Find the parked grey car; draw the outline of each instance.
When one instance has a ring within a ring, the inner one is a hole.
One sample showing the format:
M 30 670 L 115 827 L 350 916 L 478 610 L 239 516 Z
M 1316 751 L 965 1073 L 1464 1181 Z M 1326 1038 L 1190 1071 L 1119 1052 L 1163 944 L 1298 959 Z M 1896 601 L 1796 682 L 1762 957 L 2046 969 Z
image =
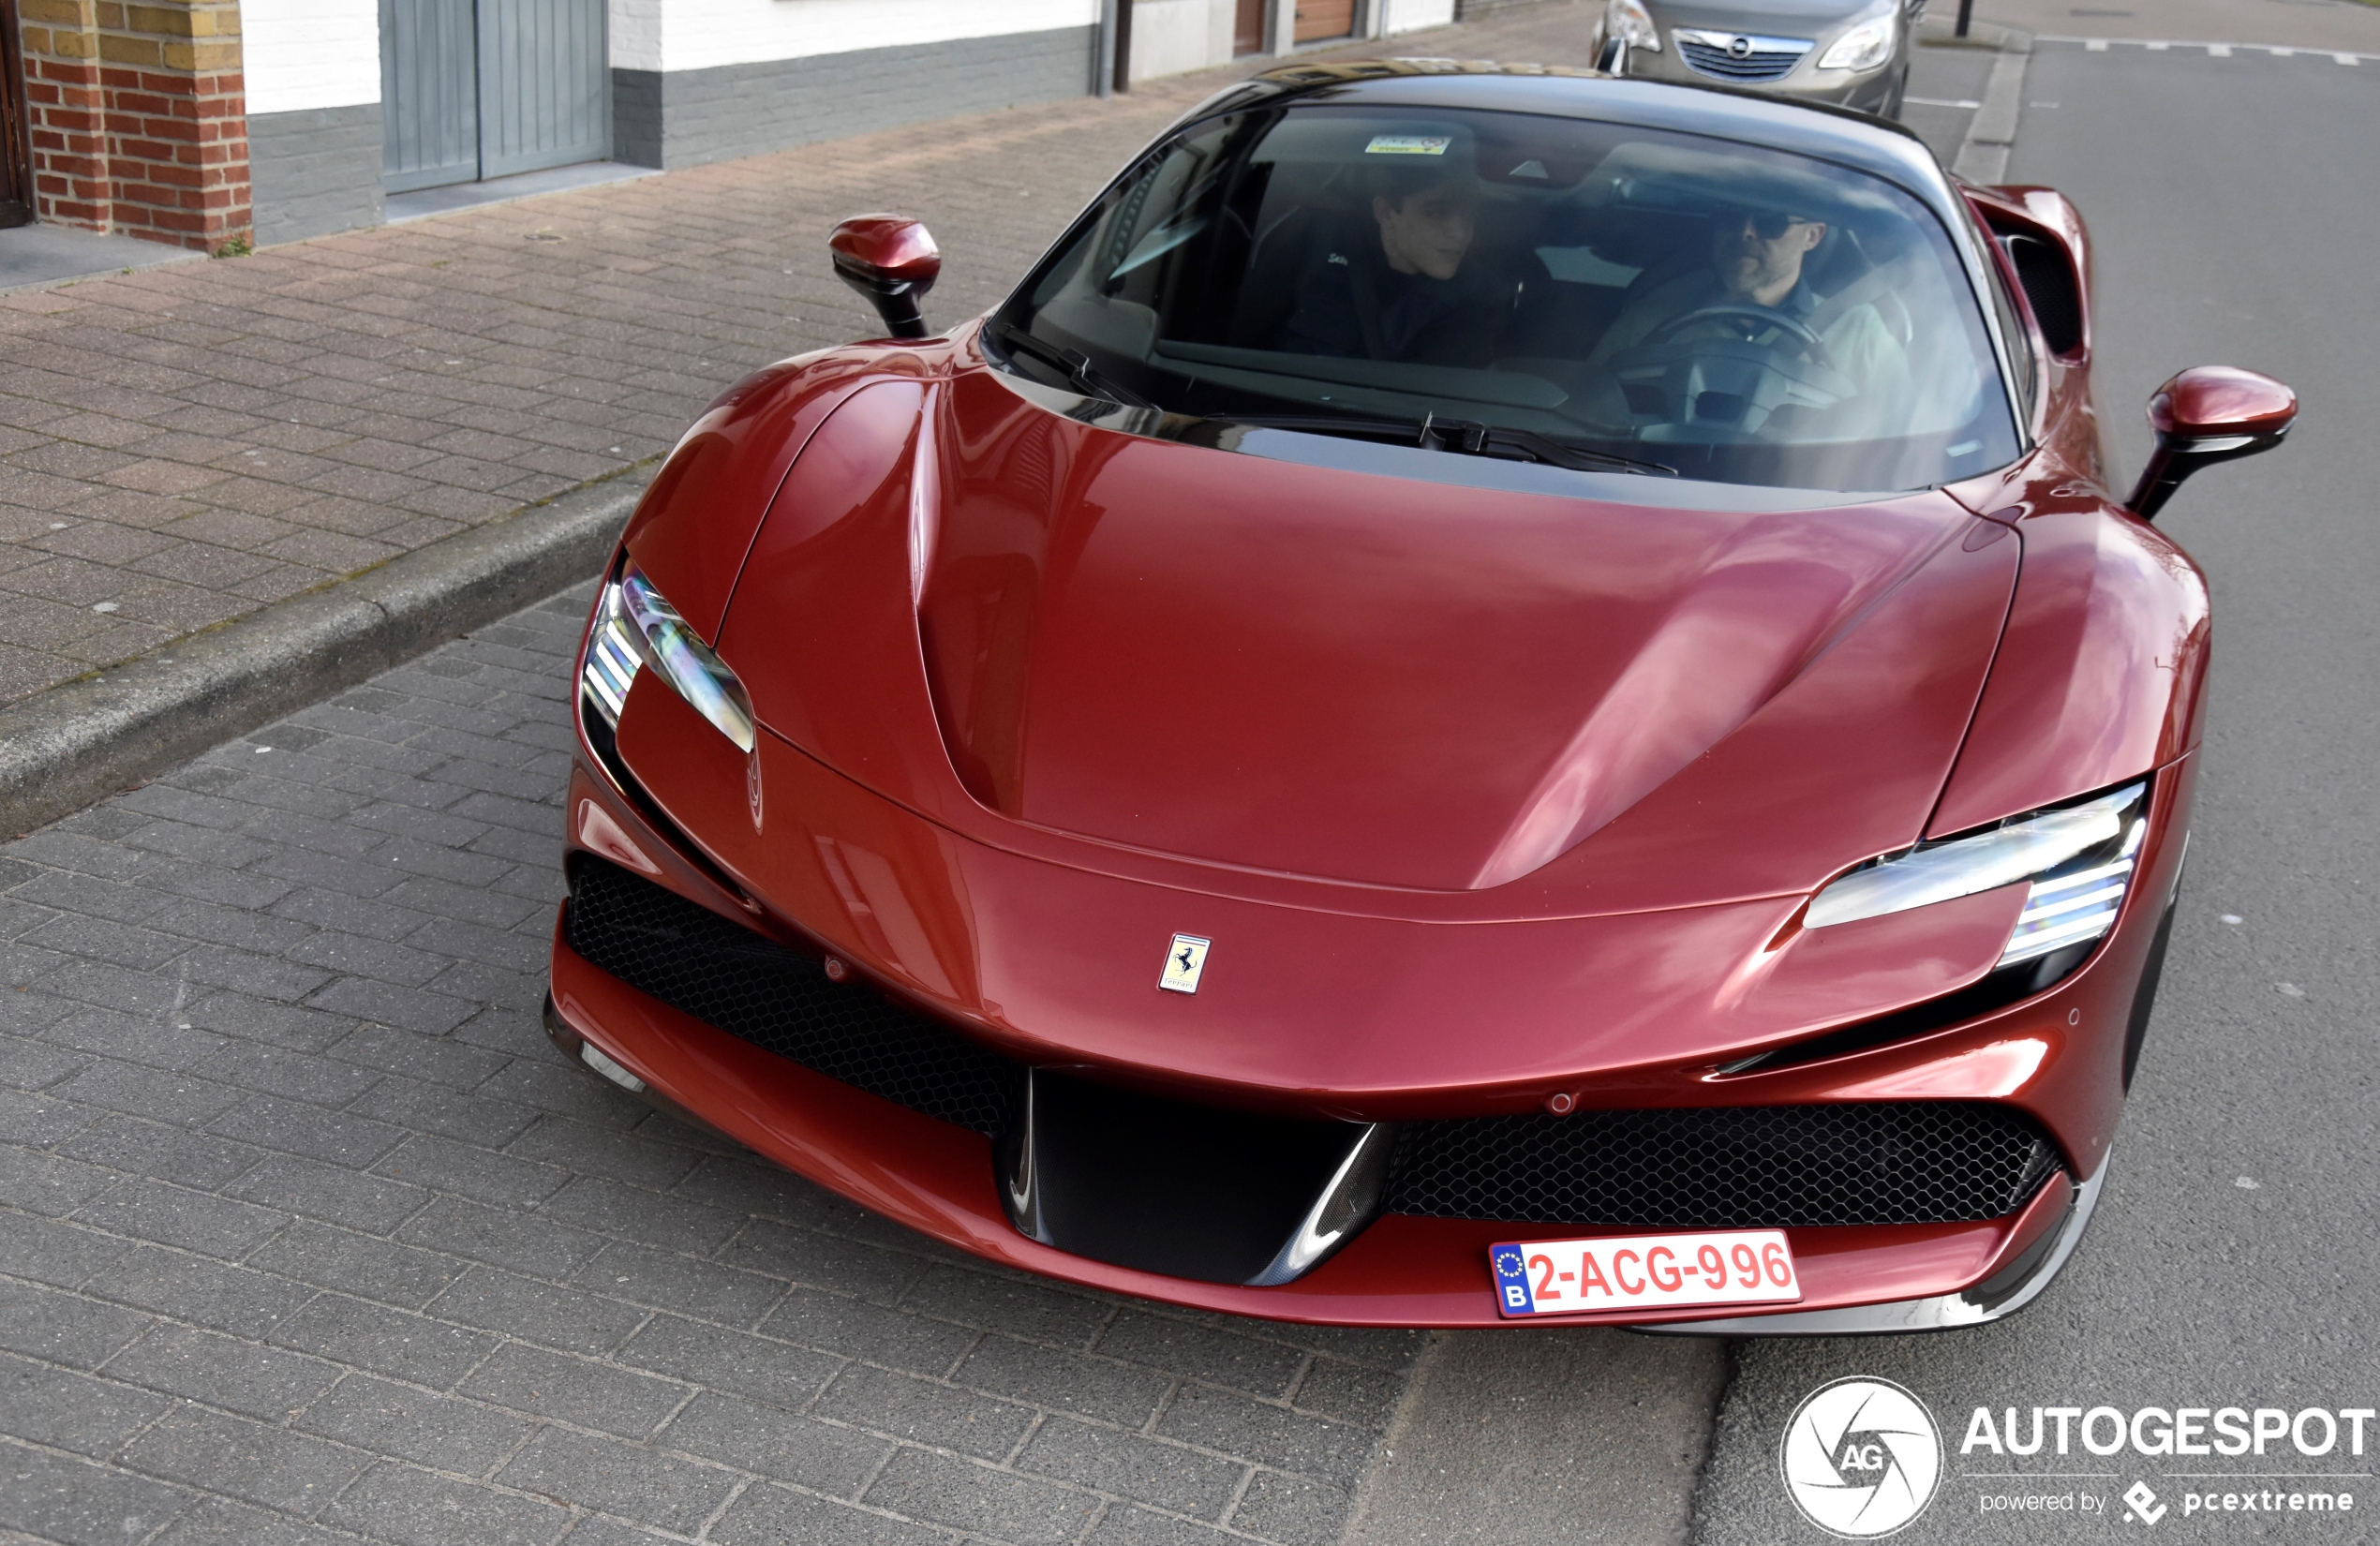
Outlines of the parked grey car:
M 1605 70 L 1628 76 L 1688 82 L 1722 82 L 1803 100 L 1831 103 L 1897 118 L 1905 90 L 1911 47 L 1925 0 L 1606 0 L 1596 54 Z

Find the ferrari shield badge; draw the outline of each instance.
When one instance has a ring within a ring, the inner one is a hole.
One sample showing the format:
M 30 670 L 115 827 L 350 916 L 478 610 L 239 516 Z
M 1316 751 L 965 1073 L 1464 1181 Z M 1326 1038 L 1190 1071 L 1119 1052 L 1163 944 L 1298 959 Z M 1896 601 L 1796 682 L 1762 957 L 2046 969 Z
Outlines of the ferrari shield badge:
M 1158 986 L 1165 990 L 1191 994 L 1197 991 L 1211 942 L 1207 939 L 1177 933 L 1171 941 Z

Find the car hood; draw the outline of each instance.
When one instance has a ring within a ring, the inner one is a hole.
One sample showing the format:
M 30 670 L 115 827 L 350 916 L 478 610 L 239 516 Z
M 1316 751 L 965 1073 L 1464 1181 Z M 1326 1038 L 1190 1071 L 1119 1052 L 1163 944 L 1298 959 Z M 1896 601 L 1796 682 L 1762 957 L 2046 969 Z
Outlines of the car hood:
M 1653 0 L 1655 13 L 1665 26 L 1684 26 L 1761 37 L 1816 37 L 1854 18 L 1879 11 L 1876 0 L 1765 0 L 1758 7 L 1723 3 L 1697 3 L 1693 0 Z
M 1802 884 L 1918 834 L 1955 756 L 2005 616 L 2017 543 L 1934 493 L 1814 508 L 1729 510 L 1741 496 L 1713 486 L 1709 510 L 1678 503 L 1692 488 L 1644 478 L 1540 478 L 1550 492 L 1450 484 L 1117 434 L 1025 402 L 979 368 L 944 382 L 868 388 L 823 426 L 770 509 L 721 637 L 769 728 L 861 782 L 933 813 L 919 746 L 882 728 L 902 713 L 930 714 L 938 749 L 980 809 L 1025 827 L 1242 870 L 1435 892 L 1493 891 L 1598 844 L 1642 869 L 1728 839 L 1729 806 L 1766 822 L 1782 793 L 1801 813 L 1749 844 L 1784 859 L 1734 889 Z M 1328 441 L 1341 463 L 1373 449 Z

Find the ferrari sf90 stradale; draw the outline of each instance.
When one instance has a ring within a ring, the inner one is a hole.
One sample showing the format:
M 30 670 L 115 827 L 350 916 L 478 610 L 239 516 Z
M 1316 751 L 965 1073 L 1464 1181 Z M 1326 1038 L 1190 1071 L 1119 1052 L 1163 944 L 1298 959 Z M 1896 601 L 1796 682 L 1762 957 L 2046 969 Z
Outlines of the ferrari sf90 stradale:
M 2090 397 L 2090 260 L 2076 212 L 2047 188 L 1964 186 L 1897 126 L 1846 111 L 1588 72 L 1410 61 L 1281 68 L 1204 103 L 1133 161 L 994 312 L 930 336 L 919 307 L 939 259 L 916 222 L 863 216 L 835 232 L 832 260 L 879 307 L 892 336 L 780 363 L 729 389 L 666 459 L 605 577 L 580 663 L 567 902 L 556 934 L 549 1026 L 571 1056 L 870 1209 L 969 1253 L 1079 1285 L 1275 1319 L 1408 1326 L 1588 1320 L 1734 1334 L 1919 1329 L 1990 1320 L 2036 1296 L 2073 1249 L 2097 1198 L 2149 1012 L 2185 855 L 2209 638 L 2204 578 L 2150 518 L 2193 468 L 2276 444 L 2296 413 L 2286 389 L 2243 370 L 2188 370 L 2153 398 L 2154 457 L 2135 490 L 2110 489 Z

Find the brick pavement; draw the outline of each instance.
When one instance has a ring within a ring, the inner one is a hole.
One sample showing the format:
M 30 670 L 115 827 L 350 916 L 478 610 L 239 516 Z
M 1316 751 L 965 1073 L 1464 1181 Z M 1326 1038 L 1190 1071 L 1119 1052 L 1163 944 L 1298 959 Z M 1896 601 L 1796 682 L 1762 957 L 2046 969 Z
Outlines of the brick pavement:
M 0 705 L 124 660 L 658 455 L 720 386 L 766 361 L 875 331 L 856 298 L 830 276 L 823 237 L 840 216 L 886 206 L 923 216 L 940 237 L 948 267 L 929 316 L 954 320 L 992 305 L 1084 201 L 1173 114 L 1231 78 L 1228 70 L 1147 83 L 1130 96 L 977 115 L 267 250 L 250 258 L 177 266 L 0 297 Z M 1553 0 L 1477 23 L 1397 40 L 1390 49 L 1577 62 L 1585 47 L 1587 6 Z
M 569 662 L 586 597 L 556 599 L 195 761 L 162 779 L 0 849 L 0 1538 L 64 1542 L 573 1541 L 1131 1543 L 1331 1542 L 1421 1339 L 1234 1321 L 1052 1286 L 949 1252 L 632 1101 L 556 1054 L 540 1027 L 544 956 L 557 900 Z

